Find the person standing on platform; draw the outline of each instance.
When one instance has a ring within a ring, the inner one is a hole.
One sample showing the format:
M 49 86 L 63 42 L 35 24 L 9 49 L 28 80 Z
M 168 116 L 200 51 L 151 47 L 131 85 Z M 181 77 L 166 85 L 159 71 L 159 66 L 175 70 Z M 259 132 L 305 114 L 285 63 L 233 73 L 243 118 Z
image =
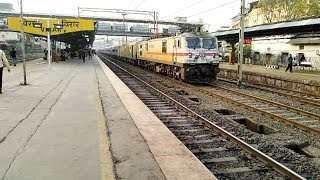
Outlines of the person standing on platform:
M 290 68 L 290 74 L 292 72 L 293 60 L 292 55 L 290 54 L 287 61 L 288 64 L 286 69 L 285 72 L 287 72 Z
M 16 52 L 14 46 L 10 52 L 10 58 L 12 61 L 12 63 L 15 67 L 17 62 L 16 56 Z
M 9 65 L 10 66 L 8 61 L 6 57 L 4 52 L 0 49 L 0 94 L 2 94 L 2 83 L 3 69 L 4 65 L 6 66 L 9 73 L 10 73 L 10 69 Z
M 92 53 L 90 48 L 88 51 L 88 54 L 89 60 L 92 60 L 92 54 L 90 53 Z
M 302 55 L 299 61 L 299 66 L 301 66 L 301 62 L 307 61 L 306 60 L 306 59 L 304 55 Z
M 79 59 L 83 58 L 82 57 L 82 50 L 80 48 L 78 51 Z
M 47 60 L 48 50 L 46 49 L 44 49 L 44 53 L 45 55 L 43 59 L 46 60 Z
M 85 50 L 80 51 L 82 52 L 82 58 L 84 64 L 85 62 L 85 58 L 86 54 Z

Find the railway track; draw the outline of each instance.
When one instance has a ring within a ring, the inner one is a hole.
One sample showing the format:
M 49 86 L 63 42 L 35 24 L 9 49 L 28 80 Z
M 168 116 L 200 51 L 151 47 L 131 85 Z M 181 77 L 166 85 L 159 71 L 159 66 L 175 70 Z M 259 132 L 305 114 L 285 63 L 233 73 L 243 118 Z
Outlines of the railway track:
M 317 136 L 320 136 L 320 115 L 289 106 L 276 102 L 272 101 L 256 96 L 251 95 L 216 84 L 206 84 L 211 88 L 205 87 L 201 87 L 182 82 L 177 80 L 173 80 L 172 78 L 168 78 L 176 83 L 190 88 L 206 94 L 213 97 L 216 97 L 224 101 L 242 106 L 264 114 L 270 117 L 283 122 L 287 124 L 292 125 L 300 129 L 305 130 Z M 220 92 L 215 90 L 220 88 Z M 215 89 L 212 89 L 213 86 Z
M 215 97 L 227 102 L 242 106 L 249 109 L 265 114 L 274 119 L 279 120 L 287 124 L 292 125 L 300 129 L 305 130 L 317 136 L 320 136 L 320 115 L 289 106 L 276 102 L 272 101 L 256 96 L 251 95 L 216 84 L 207 84 L 208 86 L 201 87 L 168 78 L 178 84 L 185 86 L 213 97 Z M 215 90 L 220 89 L 220 92 Z M 214 87 L 214 89 L 211 88 Z
M 211 96 L 218 97 L 226 101 L 260 112 L 269 116 L 275 119 L 283 121 L 285 123 L 296 126 L 296 127 L 301 129 L 306 130 L 320 137 L 320 115 L 309 112 L 282 104 L 272 101 L 259 97 L 251 95 L 219 85 L 214 84 L 210 84 L 209 83 L 210 87 L 214 87 L 214 89 L 209 89 L 205 87 L 204 88 L 192 87 L 196 89 Z
M 160 119 L 189 149 L 217 178 L 222 179 L 303 179 L 304 178 L 243 141 L 188 108 L 159 90 L 118 66 L 104 57 L 104 61 L 118 76 Z
M 282 95 L 286 97 L 290 97 L 295 99 L 303 103 L 311 105 L 320 107 L 320 97 L 312 94 L 298 91 L 290 89 L 286 89 L 274 87 L 269 86 L 261 84 L 257 85 L 251 84 L 246 83 L 245 86 L 248 87 L 261 90 L 267 92 L 276 93 L 280 95 Z M 222 81 L 234 84 L 237 84 L 237 82 L 232 80 L 222 78 L 218 78 L 219 81 Z
M 320 115 L 316 114 L 296 108 L 272 101 L 255 96 L 247 94 L 242 92 L 218 85 L 214 84 L 209 84 L 208 83 L 209 87 L 202 87 L 196 86 L 186 83 L 175 80 L 175 82 L 183 85 L 213 97 L 215 97 L 227 102 L 242 106 L 264 114 L 270 117 L 283 122 L 287 124 L 292 125 L 300 129 L 305 130 L 317 136 L 320 136 Z M 217 89 L 221 89 L 218 92 Z M 211 88 L 214 87 L 214 89 Z

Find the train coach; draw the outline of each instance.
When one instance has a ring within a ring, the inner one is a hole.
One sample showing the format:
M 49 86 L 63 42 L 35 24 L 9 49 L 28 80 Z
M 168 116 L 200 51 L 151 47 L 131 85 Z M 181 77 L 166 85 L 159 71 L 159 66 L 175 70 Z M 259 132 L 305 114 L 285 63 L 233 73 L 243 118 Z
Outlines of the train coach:
M 120 56 L 120 54 L 119 47 L 115 46 L 116 47 L 111 47 L 103 50 L 101 51 L 100 49 L 100 52 L 107 54 L 110 56 L 115 57 L 116 58 Z
M 217 75 L 220 71 L 219 66 L 219 56 L 217 42 L 216 38 L 208 33 L 185 33 L 172 37 L 153 39 L 150 40 L 124 44 L 119 47 L 119 58 L 160 73 L 167 74 L 178 79 L 180 79 L 190 83 L 200 83 L 211 82 L 215 80 Z

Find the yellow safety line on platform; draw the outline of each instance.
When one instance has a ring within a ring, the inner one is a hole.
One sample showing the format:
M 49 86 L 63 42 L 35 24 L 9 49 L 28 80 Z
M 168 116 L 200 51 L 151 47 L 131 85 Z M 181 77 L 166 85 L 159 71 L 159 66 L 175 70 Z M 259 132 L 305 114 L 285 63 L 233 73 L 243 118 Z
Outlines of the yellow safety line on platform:
M 97 116 L 97 122 L 99 141 L 100 159 L 101 179 L 102 180 L 115 180 L 115 178 L 113 168 L 113 162 L 110 151 L 108 150 L 110 149 L 109 142 L 110 142 L 108 137 L 107 136 L 107 128 L 105 124 L 106 120 L 103 112 L 101 100 L 100 96 L 99 91 L 98 79 L 96 73 L 95 74 L 94 72 L 96 81 L 95 80 L 96 88 L 96 100 L 97 112 L 96 110 Z

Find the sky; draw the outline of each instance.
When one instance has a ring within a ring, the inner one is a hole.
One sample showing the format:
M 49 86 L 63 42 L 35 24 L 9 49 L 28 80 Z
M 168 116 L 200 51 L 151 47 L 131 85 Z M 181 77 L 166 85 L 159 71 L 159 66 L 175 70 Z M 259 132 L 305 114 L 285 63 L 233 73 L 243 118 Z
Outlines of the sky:
M 156 0 L 158 1 L 152 0 L 23 0 L 23 8 L 24 12 L 32 12 L 50 14 L 72 14 L 76 15 L 78 12 L 78 7 L 102 8 L 113 9 L 124 9 L 148 11 L 154 11 L 159 12 L 159 19 L 168 20 L 174 20 L 175 16 L 188 17 L 188 22 L 195 21 L 199 21 L 199 19 L 203 19 L 209 29 L 210 32 L 215 30 L 222 26 L 231 26 L 231 18 L 237 15 L 240 11 L 241 0 Z M 0 2 L 9 3 L 13 4 L 15 10 L 19 11 L 18 0 L 0 0 Z M 110 14 L 106 13 L 102 14 L 84 13 L 81 15 L 92 15 L 116 17 L 123 17 L 119 14 Z M 139 18 L 152 19 L 152 17 L 131 15 L 127 15 L 128 18 Z M 246 0 L 248 3 L 254 0 Z

